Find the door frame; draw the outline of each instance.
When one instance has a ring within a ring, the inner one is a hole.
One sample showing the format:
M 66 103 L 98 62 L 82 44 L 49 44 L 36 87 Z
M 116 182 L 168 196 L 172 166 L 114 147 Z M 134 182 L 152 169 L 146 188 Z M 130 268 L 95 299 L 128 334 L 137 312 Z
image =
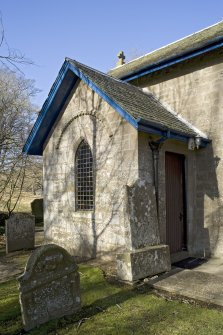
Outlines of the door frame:
M 175 251 L 171 252 L 171 255 L 183 253 L 183 254 L 187 254 L 188 248 L 188 235 L 187 214 L 187 188 L 186 167 L 186 163 L 187 157 L 184 153 L 172 151 L 173 150 L 166 150 L 164 153 L 164 159 L 165 165 L 164 163 L 165 179 L 165 198 L 166 218 L 166 230 L 165 228 L 166 234 L 166 244 L 168 244 L 167 241 L 167 231 L 168 227 L 167 216 L 167 192 L 166 177 L 167 179 L 166 172 L 166 156 L 168 153 L 177 156 L 181 156 L 182 158 L 181 172 L 182 174 L 182 187 L 183 215 L 183 221 L 182 223 L 183 231 L 182 250 Z M 185 246 L 184 248 L 183 246 L 184 244 Z

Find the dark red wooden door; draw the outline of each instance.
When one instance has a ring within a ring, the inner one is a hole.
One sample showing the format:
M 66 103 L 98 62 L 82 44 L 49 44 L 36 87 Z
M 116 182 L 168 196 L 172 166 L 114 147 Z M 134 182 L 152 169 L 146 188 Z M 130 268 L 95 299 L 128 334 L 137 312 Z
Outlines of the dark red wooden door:
M 185 169 L 184 167 L 185 159 L 184 155 L 177 154 L 169 152 L 166 152 L 165 159 L 166 185 L 166 243 L 169 245 L 171 253 L 175 253 L 186 249 L 186 228 L 185 205 Z

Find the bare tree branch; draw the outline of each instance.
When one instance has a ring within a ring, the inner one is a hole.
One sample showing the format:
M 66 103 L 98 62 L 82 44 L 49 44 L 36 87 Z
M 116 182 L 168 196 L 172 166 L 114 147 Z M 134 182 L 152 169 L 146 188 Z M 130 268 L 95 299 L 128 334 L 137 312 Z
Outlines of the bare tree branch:
M 30 131 L 37 114 L 36 110 L 30 101 L 30 97 L 34 95 L 36 91 L 33 82 L 16 73 L 5 68 L 0 68 L 0 155 L 0 205 L 8 210 L 9 216 L 14 211 L 21 195 L 23 189 L 28 189 L 34 192 L 41 188 L 42 180 L 42 169 L 41 164 L 38 159 L 28 157 L 21 152 L 25 141 Z
M 19 66 L 20 65 L 34 64 L 33 63 L 31 59 L 26 58 L 24 54 L 23 54 L 18 50 L 12 49 L 9 45 L 6 38 L 5 33 L 3 21 L 1 11 L 0 12 L 0 63 L 5 67 L 8 69 L 13 69 L 20 72 L 20 73 L 24 73 L 23 72 Z

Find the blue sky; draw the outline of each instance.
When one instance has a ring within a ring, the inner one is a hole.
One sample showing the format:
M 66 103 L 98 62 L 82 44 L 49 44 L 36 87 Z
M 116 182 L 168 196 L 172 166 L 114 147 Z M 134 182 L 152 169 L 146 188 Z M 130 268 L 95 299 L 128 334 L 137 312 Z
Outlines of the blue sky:
M 33 101 L 41 107 L 51 87 L 66 56 L 70 57 L 90 66 L 105 72 L 114 67 L 117 59 L 117 54 L 120 50 L 124 50 L 127 60 L 147 53 L 199 30 L 223 20 L 223 0 L 195 0 L 179 1 L 121 0 L 93 0 L 34 0 L 0 0 L 0 7 L 7 41 L 11 48 L 18 49 L 35 63 L 35 65 L 28 65 L 22 68 L 27 78 L 34 79 L 41 92 Z

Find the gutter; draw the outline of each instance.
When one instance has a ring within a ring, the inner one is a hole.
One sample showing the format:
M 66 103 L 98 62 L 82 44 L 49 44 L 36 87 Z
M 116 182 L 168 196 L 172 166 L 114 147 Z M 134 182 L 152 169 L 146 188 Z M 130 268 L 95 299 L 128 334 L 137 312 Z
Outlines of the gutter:
M 153 180 L 155 191 L 156 205 L 158 224 L 158 228 L 160 228 L 159 206 L 159 153 L 164 141 L 167 139 L 162 137 L 156 141 L 153 141 L 149 142 L 149 145 L 152 152 L 153 164 Z
M 199 136 L 199 147 L 205 147 L 210 141 L 205 138 L 198 135 L 195 131 L 191 130 L 191 134 L 185 134 L 175 130 L 170 129 L 154 122 L 149 122 L 140 118 L 136 119 L 129 114 L 117 103 L 106 94 L 101 89 L 70 61 L 66 59 L 58 75 L 58 76 L 51 89 L 47 99 L 44 104 L 31 132 L 24 146 L 23 151 L 28 154 L 38 155 L 42 155 L 43 145 L 48 136 L 49 132 L 57 118 L 61 109 L 64 105 L 70 93 L 78 78 L 82 80 L 96 93 L 119 113 L 121 117 L 131 124 L 134 128 L 140 131 L 160 136 L 166 138 L 182 141 L 187 143 L 191 137 L 194 140 Z
M 137 120 L 138 128 L 137 126 L 138 131 L 140 131 L 160 136 L 163 138 L 177 140 L 183 142 L 188 143 L 189 139 L 198 137 L 197 133 L 185 135 L 184 133 L 177 132 L 171 129 L 166 127 L 162 127 L 159 125 L 154 123 L 148 122 L 140 118 Z M 207 144 L 211 142 L 211 140 L 210 139 L 201 137 L 199 147 L 203 148 L 207 146 Z
M 191 59 L 195 57 L 211 51 L 213 51 L 222 47 L 223 46 L 223 42 L 221 39 L 220 41 L 216 43 L 216 42 L 208 46 L 202 48 L 196 51 L 193 51 L 186 54 L 181 55 L 161 61 L 157 63 L 149 64 L 151 65 L 146 66 L 142 69 L 130 72 L 128 75 L 125 75 L 118 77 L 122 80 L 128 82 L 146 75 L 163 69 L 176 64 L 183 62 L 183 61 Z

